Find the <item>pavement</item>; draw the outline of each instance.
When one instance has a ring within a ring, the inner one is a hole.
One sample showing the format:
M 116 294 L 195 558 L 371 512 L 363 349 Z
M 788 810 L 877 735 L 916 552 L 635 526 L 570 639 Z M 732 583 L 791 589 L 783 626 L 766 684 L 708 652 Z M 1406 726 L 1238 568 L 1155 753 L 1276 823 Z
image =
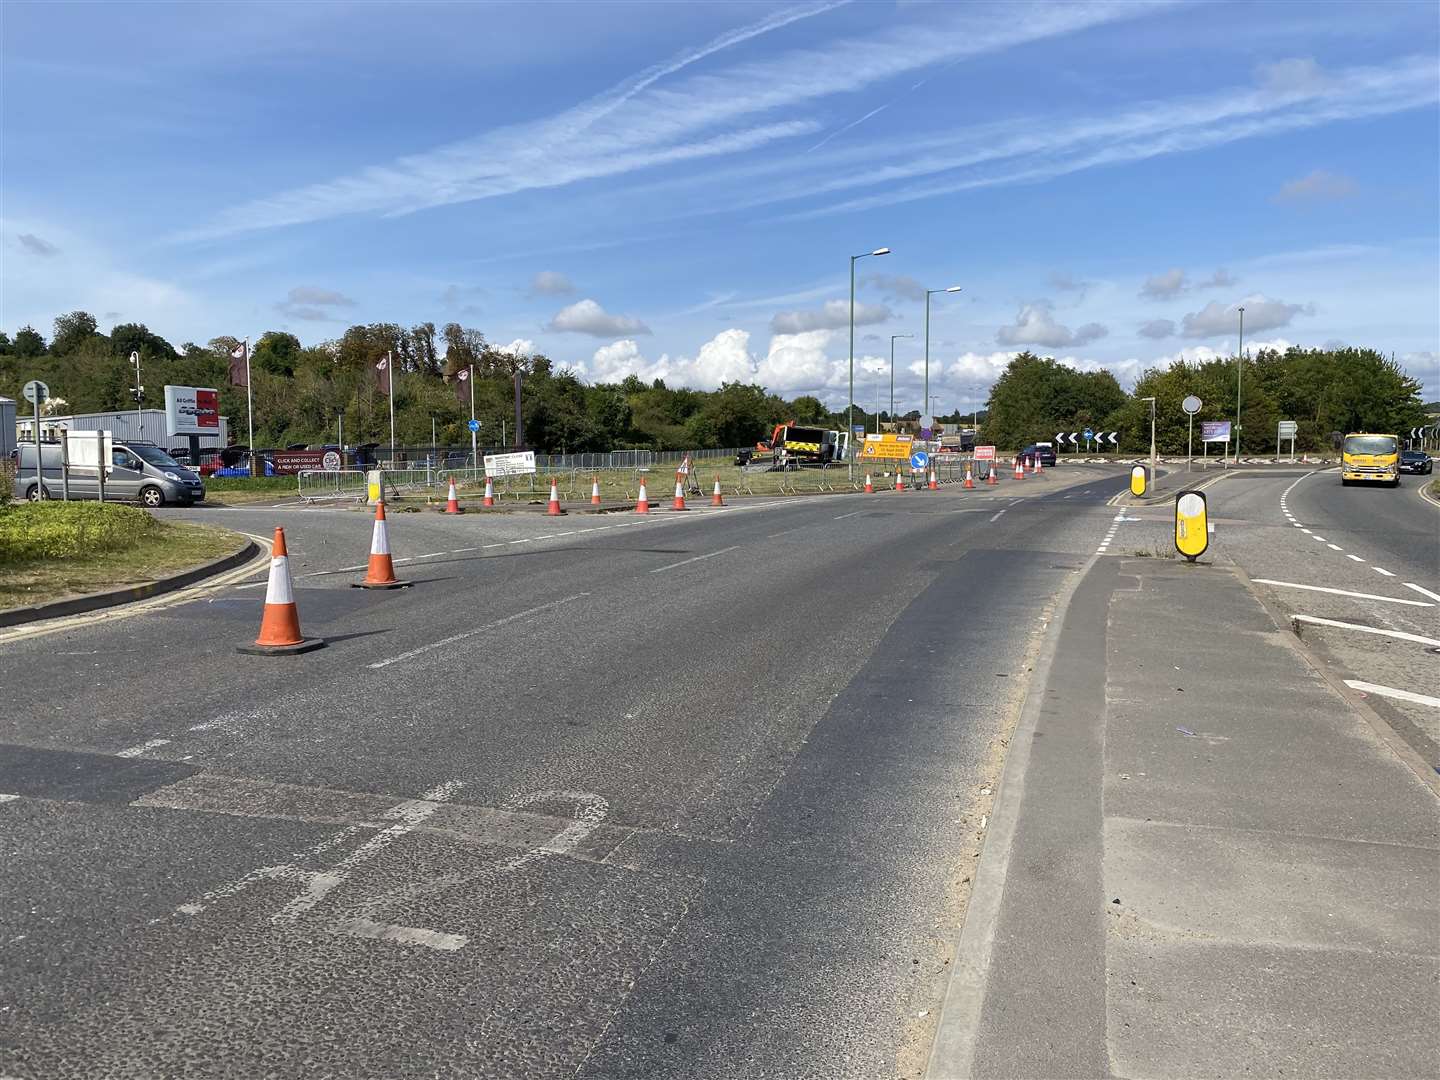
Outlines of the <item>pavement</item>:
M 1419 623 L 1432 636 L 1436 609 L 1410 606 L 1436 586 L 1434 509 L 1393 493 L 1340 488 L 1333 473 L 1306 471 L 1289 476 L 1233 476 L 1206 489 L 1216 532 L 1210 551 L 1193 566 L 1173 557 L 1169 518 L 1125 508 L 1065 604 L 1057 633 L 1042 653 L 994 809 L 930 1067 L 932 1077 L 1433 1076 L 1440 1041 L 1440 834 L 1436 774 L 1428 737 L 1390 703 L 1419 712 L 1419 703 L 1352 691 L 1352 673 L 1433 689 L 1435 661 L 1422 642 L 1327 627 L 1324 639 L 1296 639 L 1288 619 L 1316 607 L 1373 630 Z M 1290 584 L 1259 584 L 1261 570 L 1288 575 Z M 1313 592 L 1302 576 L 1337 591 Z

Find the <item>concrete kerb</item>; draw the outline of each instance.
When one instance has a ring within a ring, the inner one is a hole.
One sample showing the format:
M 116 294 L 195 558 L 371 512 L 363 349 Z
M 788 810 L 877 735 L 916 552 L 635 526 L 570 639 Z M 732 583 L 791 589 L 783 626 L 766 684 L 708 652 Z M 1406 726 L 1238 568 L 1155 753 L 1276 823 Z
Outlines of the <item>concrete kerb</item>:
M 1071 599 L 1082 581 L 1099 561 L 1100 555 L 1093 555 L 1063 586 L 1034 664 L 1018 724 L 1012 735 L 974 877 L 974 883 L 954 951 L 950 980 L 941 1006 L 935 1040 L 925 1074 L 928 1080 L 945 1080 L 972 1075 L 990 961 L 1016 830 L 1033 739 L 1044 706 L 1047 685 Z
M 261 552 L 255 541 L 247 538 L 244 546 L 238 551 L 185 571 L 144 584 L 86 594 L 49 603 L 0 610 L 0 628 L 73 615 L 138 601 L 178 590 L 241 565 Z

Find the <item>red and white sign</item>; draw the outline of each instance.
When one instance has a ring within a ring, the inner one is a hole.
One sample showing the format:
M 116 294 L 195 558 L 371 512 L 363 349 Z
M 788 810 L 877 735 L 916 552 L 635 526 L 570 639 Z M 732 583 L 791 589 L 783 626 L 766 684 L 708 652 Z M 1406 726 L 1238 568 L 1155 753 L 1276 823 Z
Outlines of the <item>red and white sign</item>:
M 219 435 L 220 421 L 218 391 L 214 389 L 172 385 L 164 386 L 168 436 L 195 434 Z
M 986 446 L 976 446 L 974 449 L 974 460 L 979 461 L 994 461 L 996 458 L 996 447 L 991 444 Z

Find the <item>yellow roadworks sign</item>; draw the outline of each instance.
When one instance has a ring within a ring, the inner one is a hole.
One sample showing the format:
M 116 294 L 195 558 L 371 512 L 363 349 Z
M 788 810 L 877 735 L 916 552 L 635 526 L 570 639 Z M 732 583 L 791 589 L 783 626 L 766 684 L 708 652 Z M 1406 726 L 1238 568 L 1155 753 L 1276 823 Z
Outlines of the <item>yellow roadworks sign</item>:
M 908 461 L 911 456 L 913 447 L 913 437 L 909 435 L 899 435 L 888 433 L 879 435 L 866 434 L 859 456 L 862 461 Z

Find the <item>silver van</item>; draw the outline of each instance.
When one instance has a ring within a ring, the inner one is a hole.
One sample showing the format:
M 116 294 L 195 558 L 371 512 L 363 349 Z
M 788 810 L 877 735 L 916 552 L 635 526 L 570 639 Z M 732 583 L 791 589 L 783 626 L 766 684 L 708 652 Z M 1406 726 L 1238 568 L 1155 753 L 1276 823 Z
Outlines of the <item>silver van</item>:
M 205 490 L 201 478 L 154 445 L 135 442 L 123 444 L 112 443 L 112 468 L 105 477 L 105 497 L 107 501 L 137 502 L 149 509 L 169 504 L 189 505 L 205 500 Z M 41 483 L 37 485 L 35 444 L 23 443 L 19 448 L 14 498 L 30 500 L 61 498 L 64 490 L 59 443 L 40 444 Z M 93 500 L 98 497 L 97 479 L 90 471 L 71 465 L 68 486 L 70 499 Z

